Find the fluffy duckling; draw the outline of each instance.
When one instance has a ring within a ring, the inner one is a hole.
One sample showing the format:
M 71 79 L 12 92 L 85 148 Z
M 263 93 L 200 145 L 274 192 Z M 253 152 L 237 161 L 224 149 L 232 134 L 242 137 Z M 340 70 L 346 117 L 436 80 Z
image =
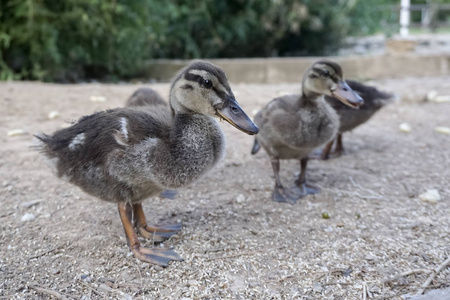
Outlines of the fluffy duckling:
M 178 254 L 170 249 L 142 247 L 134 229 L 143 237 L 162 241 L 181 230 L 181 224 L 161 226 L 148 226 L 141 204 L 145 198 L 157 195 L 163 190 L 180 188 L 189 185 L 210 170 L 223 156 L 225 144 L 223 133 L 215 118 L 222 118 L 246 134 L 256 134 L 259 130 L 237 103 L 224 72 L 213 64 L 202 61 L 195 61 L 178 73 L 172 82 L 170 92 L 170 110 L 155 106 L 133 106 L 108 110 L 83 117 L 70 127 L 56 131 L 53 135 L 40 134 L 36 136 L 40 141 L 40 150 L 55 169 L 56 175 L 79 187 L 85 192 L 102 200 L 117 203 L 120 216 L 130 248 L 136 258 L 156 265 L 167 266 L 169 262 L 182 260 Z
M 347 80 L 348 85 L 363 98 L 364 103 L 359 110 L 352 109 L 333 98 L 329 96 L 325 96 L 325 100 L 335 109 L 340 119 L 340 125 L 337 137 L 327 144 L 322 151 L 321 155 L 321 159 L 329 159 L 331 149 L 334 143 L 336 143 L 335 149 L 333 155 L 335 157 L 340 157 L 343 151 L 342 136 L 344 132 L 350 131 L 369 120 L 380 108 L 394 101 L 396 97 L 392 94 L 381 91 L 374 87 L 368 86 L 356 81 Z
M 126 101 L 125 106 L 129 107 L 133 107 L 141 106 L 139 107 L 151 106 L 149 107 L 156 106 L 160 106 L 161 109 L 166 109 L 170 111 L 169 103 L 162 98 L 156 91 L 147 87 L 143 87 L 136 90 Z M 159 196 L 163 198 L 174 199 L 177 193 L 177 190 L 166 190 L 161 192 Z
M 136 90 L 127 100 L 125 104 L 125 106 L 145 106 L 149 105 L 151 106 L 156 105 L 160 105 L 168 107 L 168 103 L 154 90 L 150 88 L 144 87 Z
M 343 79 L 342 69 L 338 64 L 327 60 L 320 60 L 312 65 L 304 74 L 301 94 L 284 96 L 274 99 L 256 114 L 254 121 L 261 130 L 255 139 L 252 154 L 257 153 L 261 145 L 270 156 L 275 177 L 275 187 L 272 195 L 273 201 L 295 203 L 301 196 L 318 193 L 319 189 L 306 183 L 306 171 L 308 155 L 313 149 L 330 141 L 336 134 L 339 127 L 339 119 L 336 113 L 324 99 L 323 95 L 333 96 L 347 105 L 356 108 L 363 103 L 362 99 L 351 89 Z M 300 177 L 295 182 L 295 186 L 290 189 L 285 189 L 281 183 L 279 175 L 280 166 L 279 159 L 299 159 L 301 167 Z

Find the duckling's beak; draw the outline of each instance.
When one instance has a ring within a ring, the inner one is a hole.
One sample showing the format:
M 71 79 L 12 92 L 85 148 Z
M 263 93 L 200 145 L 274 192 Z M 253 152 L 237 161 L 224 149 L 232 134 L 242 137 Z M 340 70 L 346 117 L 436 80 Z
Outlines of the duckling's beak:
M 339 81 L 337 87 L 334 91 L 331 91 L 331 95 L 339 100 L 343 103 L 353 108 L 358 108 L 364 104 L 363 100 L 356 92 L 351 89 L 345 81 Z
M 258 133 L 259 129 L 252 121 L 242 109 L 234 98 L 229 97 L 224 104 L 220 109 L 216 109 L 217 115 L 225 120 L 238 129 L 250 135 L 254 135 Z

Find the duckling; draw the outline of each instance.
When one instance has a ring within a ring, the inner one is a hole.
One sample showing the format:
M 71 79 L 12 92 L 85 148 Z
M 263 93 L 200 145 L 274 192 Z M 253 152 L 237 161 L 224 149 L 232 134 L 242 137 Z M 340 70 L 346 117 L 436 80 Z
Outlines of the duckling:
M 277 202 L 284 202 L 295 203 L 299 198 L 308 194 L 318 194 L 319 189 L 306 183 L 306 170 L 308 159 L 308 154 L 315 148 L 330 141 L 336 134 L 339 127 L 339 119 L 337 114 L 324 99 L 323 95 L 333 96 L 345 104 L 356 109 L 364 102 L 344 81 L 341 67 L 337 63 L 327 60 L 321 60 L 314 63 L 303 76 L 302 93 L 298 95 L 289 95 L 275 98 L 256 114 L 254 121 L 261 130 L 255 139 L 252 154 L 257 153 L 262 146 L 270 157 L 275 178 L 275 187 L 271 198 Z M 301 167 L 300 177 L 295 181 L 295 186 L 290 189 L 285 189 L 281 183 L 279 175 L 280 166 L 279 159 L 299 159 Z
M 156 105 L 160 105 L 165 106 L 169 108 L 168 102 L 167 102 L 154 90 L 150 88 L 144 87 L 136 90 L 127 100 L 125 104 L 125 106 L 137 106 Z
M 224 154 L 225 141 L 223 133 L 215 118 L 222 118 L 238 129 L 250 135 L 256 134 L 259 130 L 238 104 L 228 82 L 225 73 L 218 67 L 206 61 L 194 61 L 178 73 L 173 79 L 170 90 L 170 110 L 155 106 L 134 106 L 107 110 L 83 117 L 70 127 L 56 131 L 53 135 L 40 134 L 36 135 L 40 143 L 38 147 L 48 161 L 54 168 L 57 176 L 79 187 L 85 192 L 102 200 L 117 203 L 120 216 L 130 249 L 136 258 L 156 265 L 167 266 L 170 261 L 179 261 L 183 259 L 171 249 L 142 247 L 134 229 L 143 237 L 161 241 L 177 233 L 181 228 L 181 224 L 153 226 L 147 224 L 141 202 L 146 198 L 157 195 L 163 190 L 184 187 L 194 182 L 217 164 Z
M 333 107 L 338 114 L 340 119 L 340 125 L 337 137 L 327 144 L 322 151 L 321 158 L 325 160 L 330 158 L 330 152 L 334 143 L 337 143 L 333 155 L 335 157 L 339 157 L 344 150 L 342 142 L 342 134 L 345 132 L 350 131 L 369 120 L 379 109 L 395 100 L 396 96 L 392 94 L 381 91 L 374 87 L 368 86 L 356 81 L 348 80 L 348 85 L 364 99 L 364 105 L 361 106 L 359 110 L 355 110 L 343 104 L 332 97 L 325 96 L 325 100 Z
M 134 106 L 161 106 L 161 109 L 165 109 L 170 110 L 169 103 L 162 98 L 159 93 L 152 89 L 147 87 L 143 87 L 136 90 L 126 101 L 125 106 L 131 107 Z M 174 199 L 177 193 L 177 190 L 164 190 L 159 195 L 161 198 Z

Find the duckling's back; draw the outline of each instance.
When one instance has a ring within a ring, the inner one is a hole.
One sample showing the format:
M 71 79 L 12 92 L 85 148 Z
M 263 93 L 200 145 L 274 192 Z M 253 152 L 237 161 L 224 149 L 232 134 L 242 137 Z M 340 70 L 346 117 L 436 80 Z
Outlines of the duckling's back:
M 160 105 L 168 107 L 168 102 L 167 102 L 154 90 L 150 88 L 144 87 L 136 90 L 127 100 L 125 104 L 127 106 L 151 106 Z
M 348 85 L 364 99 L 364 104 L 357 110 L 346 105 L 333 97 L 325 96 L 325 99 L 338 114 L 340 119 L 340 125 L 339 132 L 342 133 L 353 129 L 369 120 L 378 110 L 387 104 L 391 103 L 395 99 L 394 95 L 381 91 L 374 87 L 365 85 L 359 82 L 351 80 L 347 80 Z

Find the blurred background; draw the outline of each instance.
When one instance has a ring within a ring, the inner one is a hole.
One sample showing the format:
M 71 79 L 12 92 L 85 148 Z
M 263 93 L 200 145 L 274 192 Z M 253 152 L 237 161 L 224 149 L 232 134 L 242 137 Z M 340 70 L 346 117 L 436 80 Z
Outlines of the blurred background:
M 269 57 L 380 54 L 384 54 L 386 40 L 397 35 L 400 30 L 401 0 L 395 0 L 226 0 L 206 0 L 202 1 L 186 0 L 67 0 L 63 1 L 47 0 L 0 0 L 0 80 L 36 80 L 62 82 L 75 82 L 95 80 L 108 81 L 129 80 L 140 77 L 151 60 L 162 58 L 171 59 Z M 407 36 L 436 34 L 450 36 L 450 0 L 410 0 Z M 436 42 L 441 48 L 450 49 L 450 37 Z M 429 39 L 423 43 L 430 48 L 434 48 Z

